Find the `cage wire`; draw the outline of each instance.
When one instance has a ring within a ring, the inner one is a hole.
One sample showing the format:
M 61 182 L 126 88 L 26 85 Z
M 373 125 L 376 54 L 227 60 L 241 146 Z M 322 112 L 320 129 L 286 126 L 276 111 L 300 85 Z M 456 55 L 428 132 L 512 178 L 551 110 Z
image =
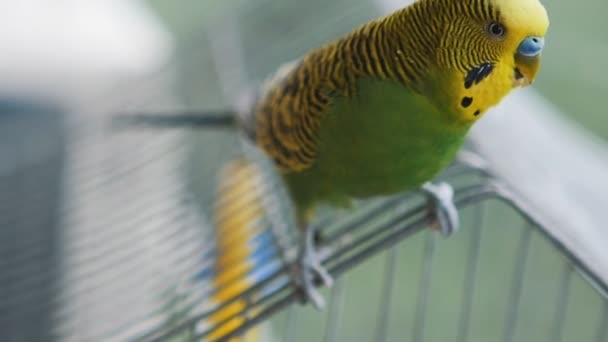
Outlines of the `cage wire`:
M 508 274 L 508 284 L 494 293 L 507 299 L 504 311 L 487 313 L 503 317 L 503 331 L 496 331 L 493 340 L 511 341 L 520 340 L 532 340 L 532 336 L 518 335 L 518 326 L 522 320 L 524 293 L 530 277 L 556 289 L 555 297 L 535 301 L 540 305 L 550 306 L 550 328 L 546 328 L 547 340 L 554 341 L 564 340 L 573 281 L 578 277 L 587 281 L 598 290 L 597 301 L 603 303 L 603 310 L 597 312 L 595 331 L 598 341 L 605 341 L 608 303 L 599 294 L 605 291 L 606 285 L 559 242 L 551 238 L 539 223 L 527 213 L 528 208 L 514 198 L 506 185 L 489 174 L 489 170 L 479 168 L 481 158 L 470 151 L 462 151 L 459 159 L 438 178 L 455 185 L 455 202 L 460 209 L 471 208 L 468 212 L 472 217 L 463 230 L 469 230 L 466 255 L 458 270 L 465 276 L 460 279 L 457 309 L 453 311 L 456 328 L 455 341 L 481 340 L 479 336 L 472 336 L 473 310 L 482 258 L 483 235 L 488 221 L 486 201 L 497 201 L 522 217 L 519 227 L 511 233 L 517 236 L 513 244 L 512 268 L 501 271 Z M 377 255 L 385 254 L 384 273 L 380 279 L 369 280 L 370 286 L 382 288 L 376 309 L 358 308 L 367 313 L 376 312 L 370 341 L 401 340 L 410 334 L 412 341 L 427 341 L 425 334 L 432 319 L 429 315 L 430 290 L 439 286 L 455 286 L 450 284 L 433 285 L 433 266 L 438 243 L 437 232 L 428 231 L 416 242 L 423 244 L 418 277 L 396 280 L 397 255 L 400 244 L 406 244 L 407 239 L 429 227 L 432 217 L 423 194 L 412 192 L 383 199 L 358 201 L 351 213 L 336 213 L 326 209 L 314 225 L 322 237 L 320 251 L 323 264 L 338 281 L 332 291 L 327 313 L 316 313 L 327 318 L 324 341 L 337 341 L 344 308 L 344 291 L 350 284 L 341 278 L 348 272 Z M 268 219 L 257 234 L 264 234 L 271 230 L 276 244 L 282 252 L 274 256 L 281 264 L 243 292 L 223 303 L 140 337 L 147 341 L 163 341 L 182 335 L 187 331 L 192 338 L 205 340 L 236 318 L 244 318 L 244 323 L 218 340 L 228 340 L 269 319 L 283 310 L 288 310 L 301 301 L 301 294 L 292 281 L 292 265 L 297 244 L 293 236 L 294 224 L 285 205 L 285 194 L 272 166 L 264 165 L 267 179 L 259 185 L 269 206 L 268 214 L 277 216 Z M 411 331 L 402 330 L 397 336 L 388 336 L 393 306 L 401 303 L 394 303 L 395 289 L 402 285 L 399 281 L 418 282 L 415 304 L 411 309 L 414 317 Z M 543 281 L 542 276 L 530 274 L 534 248 L 541 244 L 553 250 L 559 266 L 556 270 L 559 281 L 552 283 L 553 275 Z M 235 312 L 216 325 L 199 324 L 214 314 L 243 299 L 248 305 L 241 311 Z M 282 340 L 293 340 L 297 319 L 291 311 L 284 323 L 285 335 Z M 259 273 L 261 269 L 253 268 L 250 273 Z M 267 164 L 256 155 L 256 161 Z
M 300 295 L 292 280 L 292 264 L 297 251 L 292 209 L 279 178 L 267 160 L 232 132 L 208 131 L 108 130 L 106 114 L 116 112 L 115 106 L 88 101 L 66 111 L 49 104 L 32 105 L 29 100 L 0 102 L 0 150 L 5 151 L 0 168 L 1 229 L 0 334 L 3 340 L 125 341 L 208 340 L 238 317 L 243 322 L 217 340 L 227 340 L 253 329 L 263 329 L 262 340 L 307 341 L 608 341 L 607 262 L 603 224 L 606 160 L 605 146 L 574 132 L 569 123 L 554 119 L 554 109 L 532 95 L 516 95 L 497 111 L 490 113 L 473 133 L 459 159 L 438 178 L 452 183 L 463 222 L 461 231 L 447 240 L 428 228 L 431 219 L 425 197 L 416 192 L 356 202 L 350 211 L 322 208 L 315 223 L 323 263 L 337 280 L 333 288 L 322 290 L 329 305 L 324 313 L 299 305 Z M 213 209 L 218 171 L 225 162 L 244 153 L 265 172 L 257 186 L 262 190 L 265 216 L 254 228 L 255 237 L 274 241 L 264 263 L 245 272 L 236 269 L 222 287 L 229 287 L 239 275 L 256 281 L 228 301 L 218 302 L 211 299 L 220 289 L 209 275 L 215 261 Z M 251 40 L 240 35 L 260 35 L 249 27 L 251 4 L 239 9 L 227 7 L 231 20 L 217 20 L 206 25 L 210 53 L 202 61 L 216 69 L 225 99 L 249 79 L 243 73 L 266 74 L 271 65 L 285 60 L 281 49 L 302 49 L 301 43 L 284 37 L 266 54 L 249 55 Z M 375 11 L 386 12 L 383 3 L 340 1 L 319 15 L 327 16 L 326 24 L 313 27 L 311 34 L 328 31 L 338 33 L 350 26 L 344 18 L 364 18 Z M 146 95 L 128 107 L 138 109 L 157 100 L 155 85 L 136 89 Z M 216 323 L 208 318 L 237 302 L 247 305 Z M 135 87 L 127 86 L 114 91 L 132 97 Z M 585 179 L 574 175 L 586 164 Z M 253 6 L 257 8 L 274 3 L 266 1 Z M 550 138 L 559 133 L 559 143 Z

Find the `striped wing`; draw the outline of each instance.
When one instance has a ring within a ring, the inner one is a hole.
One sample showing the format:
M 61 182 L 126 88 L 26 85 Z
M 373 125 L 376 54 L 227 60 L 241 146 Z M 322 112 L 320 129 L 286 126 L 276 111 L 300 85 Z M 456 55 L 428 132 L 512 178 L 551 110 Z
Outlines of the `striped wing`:
M 322 117 L 327 113 L 337 97 L 351 97 L 357 92 L 357 80 L 366 78 L 397 81 L 409 88 L 426 73 L 426 61 L 413 48 L 402 46 L 402 38 L 393 32 L 399 32 L 399 22 L 389 17 L 368 23 L 345 37 L 309 53 L 301 60 L 285 65 L 263 86 L 253 110 L 248 116 L 248 133 L 256 142 L 275 162 L 279 170 L 285 173 L 298 172 L 306 169 L 315 163 Z
M 418 1 L 388 16 L 369 22 L 346 36 L 309 53 L 301 60 L 284 66 L 263 88 L 254 106 L 249 108 L 244 121 L 246 130 L 255 141 L 275 162 L 279 170 L 286 173 L 303 171 L 315 163 L 318 146 L 318 139 L 322 118 L 329 110 L 334 99 L 340 96 L 348 97 L 356 92 L 357 81 L 364 78 L 395 81 L 417 93 L 435 92 L 436 84 L 424 84 L 437 75 L 433 73 L 442 68 L 453 70 L 459 86 L 471 87 L 476 78 L 467 74 L 468 69 L 498 58 L 488 58 L 489 51 L 501 51 L 480 45 L 481 39 L 463 39 L 463 37 L 486 37 L 477 35 L 466 23 L 473 22 L 500 21 L 500 16 L 490 1 L 473 0 L 469 1 Z M 490 72 L 492 68 L 484 68 L 479 75 Z M 453 106 L 464 107 L 460 105 L 461 97 Z M 441 97 L 439 101 L 449 101 L 451 97 L 446 98 Z M 452 82 L 453 74 L 447 74 Z M 474 111 L 472 115 L 477 116 L 479 112 Z M 454 33 L 444 35 L 443 31 Z
M 311 166 L 315 161 L 321 118 L 330 105 L 331 99 L 336 93 L 336 84 L 332 85 L 322 73 L 325 68 L 321 67 L 315 59 L 319 57 L 314 54 L 301 60 L 290 63 L 282 67 L 275 76 L 266 82 L 255 106 L 252 123 L 256 144 L 261 147 L 274 162 L 280 171 L 286 173 L 301 171 Z

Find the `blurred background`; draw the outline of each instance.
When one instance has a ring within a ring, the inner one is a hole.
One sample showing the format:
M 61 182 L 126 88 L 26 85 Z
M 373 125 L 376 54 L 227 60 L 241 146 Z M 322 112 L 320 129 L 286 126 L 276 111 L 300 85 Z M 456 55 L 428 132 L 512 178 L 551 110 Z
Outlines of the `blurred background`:
M 237 138 L 231 132 L 155 131 L 113 132 L 106 123 L 114 112 L 229 108 L 243 91 L 257 83 L 282 64 L 406 2 L 386 0 L 239 0 L 59 1 L 25 0 L 18 2 L 0 1 L 0 43 L 4 50 L 0 59 L 0 274 L 0 334 L 6 341 L 61 340 L 131 340 L 198 309 L 205 284 L 191 284 L 188 280 L 202 268 L 212 220 L 210 212 L 218 169 L 241 149 Z M 510 208 L 494 201 L 463 211 L 463 230 L 450 240 L 436 239 L 424 232 L 372 258 L 338 280 L 339 293 L 322 292 L 338 304 L 326 313 L 295 305 L 274 316 L 266 325 L 274 341 L 371 341 L 375 338 L 386 269 L 391 259 L 396 260 L 391 305 L 386 317 L 387 341 L 608 341 L 608 309 L 597 290 L 574 270 L 559 249 Z M 551 112 L 559 112 L 570 126 L 584 128 L 586 138 L 602 148 L 598 159 L 606 161 L 604 139 L 608 138 L 608 119 L 602 106 L 608 87 L 608 35 L 600 24 L 608 2 L 600 0 L 563 1 L 545 0 L 551 21 L 541 74 L 532 90 L 548 100 Z M 560 152 L 560 135 L 541 143 Z M 595 176 L 589 183 L 603 189 L 608 180 Z M 475 275 L 474 290 L 467 303 L 470 274 Z M 480 241 L 477 259 L 470 259 L 470 250 Z M 468 273 L 471 260 L 476 260 L 474 273 Z M 569 163 L 569 155 L 561 156 L 564 167 Z

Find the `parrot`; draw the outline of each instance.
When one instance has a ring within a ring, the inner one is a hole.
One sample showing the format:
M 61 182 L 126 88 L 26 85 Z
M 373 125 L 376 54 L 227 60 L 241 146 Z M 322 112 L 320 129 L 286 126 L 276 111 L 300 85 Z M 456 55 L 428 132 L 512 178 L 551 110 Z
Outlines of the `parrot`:
M 322 204 L 347 208 L 352 200 L 393 194 L 420 188 L 428 197 L 432 216 L 444 235 L 449 235 L 458 229 L 458 214 L 454 204 L 452 187 L 445 183 L 431 183 L 432 179 L 454 159 L 472 125 L 514 89 L 531 85 L 538 74 L 550 18 L 540 0 L 418 0 L 392 13 L 366 23 L 344 36 L 309 51 L 302 57 L 284 65 L 235 105 L 230 116 L 185 114 L 172 116 L 136 115 L 131 120 L 161 126 L 181 125 L 206 126 L 229 125 L 238 129 L 243 136 L 272 160 L 287 189 L 295 210 L 296 223 L 301 233 L 295 278 L 304 299 L 321 309 L 325 302 L 314 285 L 317 280 L 330 287 L 333 279 L 316 254 L 314 232 L 310 225 L 316 208 Z

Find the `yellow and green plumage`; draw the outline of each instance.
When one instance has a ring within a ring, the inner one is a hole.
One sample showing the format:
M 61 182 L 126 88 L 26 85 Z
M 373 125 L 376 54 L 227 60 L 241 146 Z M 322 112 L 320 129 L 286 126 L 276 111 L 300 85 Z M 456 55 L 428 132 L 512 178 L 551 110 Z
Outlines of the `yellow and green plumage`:
M 287 64 L 260 87 L 253 101 L 245 104 L 236 114 L 238 125 L 249 138 L 272 159 L 283 176 L 295 206 L 299 223 L 305 231 L 315 206 L 324 202 L 336 205 L 347 205 L 350 198 L 384 195 L 416 188 L 431 179 L 450 162 L 463 142 L 471 125 L 515 87 L 529 85 L 535 78 L 540 66 L 540 55 L 549 23 L 546 11 L 538 0 L 418 0 L 411 5 L 385 17 L 369 22 L 346 36 L 308 53 L 298 61 Z M 302 253 L 301 261 L 311 254 L 312 240 L 309 233 L 303 240 L 306 247 Z M 309 266 L 324 278 L 317 260 L 309 261 Z M 303 280 L 308 296 L 312 297 L 310 277 Z M 181 124 L 188 121 L 177 118 L 174 122 Z
M 242 126 L 266 154 L 271 157 L 284 177 L 295 203 L 300 220 L 305 221 L 316 204 L 323 202 L 343 204 L 350 198 L 389 194 L 414 188 L 429 180 L 449 163 L 461 145 L 469 128 L 489 108 L 495 105 L 517 85 L 525 85 L 533 80 L 539 67 L 539 57 L 520 56 L 517 49 L 527 37 L 543 37 L 548 27 L 547 14 L 538 0 L 421 0 L 386 17 L 369 22 L 348 35 L 311 52 L 298 61 L 285 66 L 263 86 L 253 106 L 241 113 Z M 504 35 L 498 37 L 488 30 L 497 24 L 504 29 Z

